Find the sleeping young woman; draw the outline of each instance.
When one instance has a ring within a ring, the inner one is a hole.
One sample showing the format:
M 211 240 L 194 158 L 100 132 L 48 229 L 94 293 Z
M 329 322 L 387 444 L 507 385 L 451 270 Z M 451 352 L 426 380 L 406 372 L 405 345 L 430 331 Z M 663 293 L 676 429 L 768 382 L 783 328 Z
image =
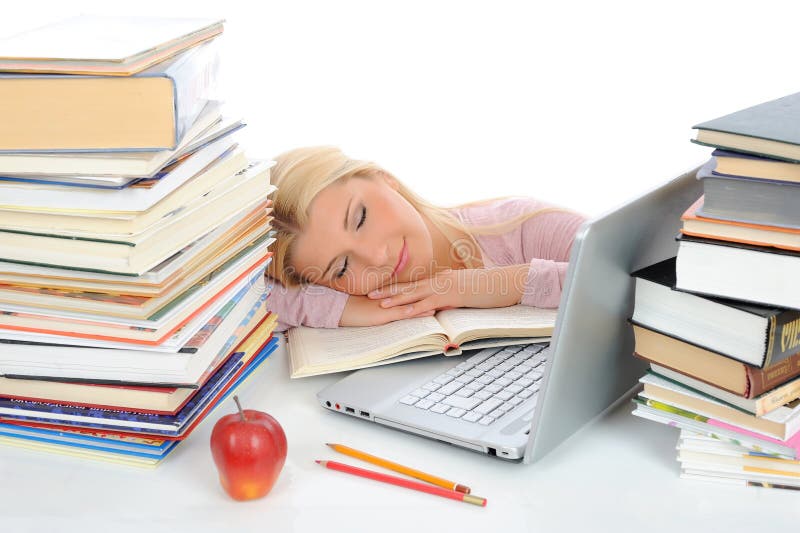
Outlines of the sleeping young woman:
M 274 285 L 266 306 L 279 315 L 279 332 L 293 326 L 327 327 L 377 325 L 409 317 L 428 316 L 441 309 L 461 307 L 492 308 L 519 304 L 548 308 L 558 307 L 574 235 L 585 218 L 580 214 L 527 197 L 493 199 L 447 208 L 436 206 L 422 199 L 386 170 L 371 162 L 350 159 L 335 147 L 310 147 L 292 150 L 277 157 L 271 182 L 278 187 L 272 198 L 276 242 L 272 246 L 273 258 L 267 269 L 267 281 Z

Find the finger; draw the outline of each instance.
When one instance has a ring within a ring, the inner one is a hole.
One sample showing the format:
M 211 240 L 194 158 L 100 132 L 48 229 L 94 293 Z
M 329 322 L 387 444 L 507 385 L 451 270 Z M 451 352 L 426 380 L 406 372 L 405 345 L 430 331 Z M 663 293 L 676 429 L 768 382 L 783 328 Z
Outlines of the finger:
M 416 286 L 416 282 L 405 282 L 403 283 L 398 283 L 381 287 L 370 292 L 366 295 L 371 299 L 378 299 L 388 297 L 411 290 Z
M 412 315 L 413 318 L 420 317 L 433 316 L 437 311 L 433 309 L 418 314 Z
M 380 302 L 381 307 L 386 308 L 403 305 L 411 304 L 422 300 L 429 297 L 433 294 L 433 287 L 422 285 L 412 291 L 385 298 Z

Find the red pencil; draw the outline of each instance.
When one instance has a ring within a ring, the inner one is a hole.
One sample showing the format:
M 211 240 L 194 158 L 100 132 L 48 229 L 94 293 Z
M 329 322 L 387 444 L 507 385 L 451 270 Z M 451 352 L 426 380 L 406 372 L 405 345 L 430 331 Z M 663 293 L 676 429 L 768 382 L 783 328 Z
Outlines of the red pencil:
M 377 472 L 333 461 L 325 461 L 317 460 L 316 462 L 326 468 L 395 485 L 468 503 L 480 506 L 486 506 L 487 500 L 484 498 L 435 486 Z

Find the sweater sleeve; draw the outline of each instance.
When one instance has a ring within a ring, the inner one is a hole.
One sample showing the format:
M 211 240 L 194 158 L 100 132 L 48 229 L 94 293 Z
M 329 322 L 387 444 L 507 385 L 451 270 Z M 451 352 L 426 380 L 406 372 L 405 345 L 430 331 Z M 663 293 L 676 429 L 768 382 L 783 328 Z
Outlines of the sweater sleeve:
M 577 231 L 586 219 L 583 215 L 569 211 L 556 211 L 535 216 L 527 220 L 521 225 L 520 232 L 523 260 L 530 265 L 520 304 L 544 308 L 555 308 L 559 305 L 563 286 L 565 282 L 571 248 Z
M 272 286 L 270 294 L 266 302 L 267 309 L 279 316 L 276 331 L 284 331 L 289 328 L 301 325 L 310 327 L 337 328 L 349 295 L 321 285 L 308 285 L 297 287 L 286 287 L 271 277 L 267 277 L 267 283 Z

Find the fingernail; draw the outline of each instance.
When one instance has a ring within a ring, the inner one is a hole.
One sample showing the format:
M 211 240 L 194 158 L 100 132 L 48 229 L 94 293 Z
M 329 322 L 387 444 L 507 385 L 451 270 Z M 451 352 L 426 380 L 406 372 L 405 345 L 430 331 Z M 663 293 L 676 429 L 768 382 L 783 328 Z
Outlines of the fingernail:
M 380 291 L 378 290 L 374 290 L 367 294 L 371 298 L 376 298 L 380 296 Z
M 386 307 L 390 305 L 391 301 L 391 299 L 390 298 L 386 298 L 381 301 L 381 305 L 382 307 Z

